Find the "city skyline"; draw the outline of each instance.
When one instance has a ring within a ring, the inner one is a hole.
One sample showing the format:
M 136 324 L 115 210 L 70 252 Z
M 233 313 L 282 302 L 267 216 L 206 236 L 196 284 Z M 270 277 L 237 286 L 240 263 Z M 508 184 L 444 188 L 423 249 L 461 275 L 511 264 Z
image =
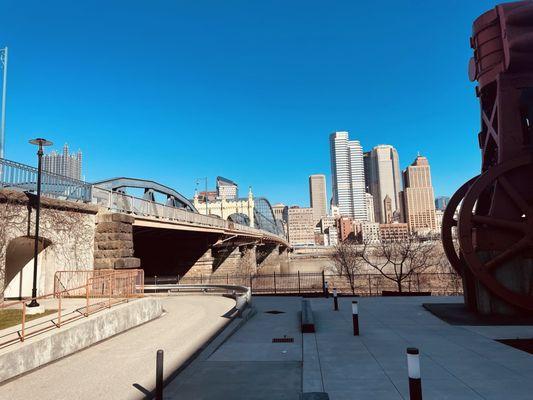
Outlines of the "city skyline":
M 106 5 L 106 16 L 100 12 L 103 2 L 86 5 L 83 13 L 74 13 L 68 2 L 56 1 L 54 7 L 31 1 L 23 6 L 14 1 L 1 2 L 0 11 L 10 16 L 0 28 L 0 36 L 11 51 L 7 101 L 6 158 L 33 165 L 36 157 L 26 141 L 37 134 L 57 143 L 77 143 L 83 148 L 86 180 L 96 181 L 122 175 L 155 180 L 192 197 L 197 176 L 228 176 L 275 202 L 305 205 L 307 199 L 306 176 L 329 171 L 328 152 L 323 147 L 324 135 L 335 130 L 349 130 L 365 149 L 380 143 L 390 143 L 403 155 L 401 167 L 419 151 L 432 160 L 436 195 L 451 195 L 462 182 L 480 172 L 477 160 L 478 105 L 472 94 L 475 86 L 468 82 L 465 66 L 471 52 L 467 39 L 473 18 L 496 2 L 472 1 L 458 8 L 452 4 L 440 4 L 441 25 L 437 28 L 419 16 L 435 13 L 431 4 L 401 5 L 390 2 L 392 11 L 380 30 L 370 22 L 380 13 L 383 5 L 339 3 L 334 7 L 306 3 L 306 19 L 297 18 L 300 4 L 287 4 L 281 17 L 276 6 L 246 4 L 243 10 L 213 5 L 208 14 L 197 4 L 154 6 L 129 4 L 126 19 L 120 2 Z M 228 139 L 240 148 L 238 161 L 220 163 L 222 152 L 236 154 Z M 435 91 L 435 76 L 448 76 L 446 87 Z M 441 152 L 443 139 L 455 143 L 455 151 Z M 277 35 L 265 34 L 271 30 L 263 22 L 270 19 L 277 25 Z M 140 51 L 146 55 L 141 63 L 132 62 L 132 56 Z M 201 27 L 206 24 L 214 29 L 216 40 Z M 451 162 L 463 167 L 452 172 L 445 168 Z M 264 164 L 273 161 L 268 176 L 263 176 Z M 83 49 L 98 47 L 99 58 Z M 401 89 L 409 101 L 398 101 L 397 94 Z M 387 61 L 392 56 L 398 60 L 393 70 Z M 428 35 L 415 35 L 412 28 L 405 30 L 405 24 Z M 365 63 L 359 62 L 361 53 L 369 53 Z M 339 65 L 324 60 L 339 59 Z M 253 150 L 261 142 L 261 153 Z M 320 33 L 310 27 L 321 25 Z M 139 35 L 140 26 L 147 35 Z M 392 45 L 390 37 L 398 38 Z

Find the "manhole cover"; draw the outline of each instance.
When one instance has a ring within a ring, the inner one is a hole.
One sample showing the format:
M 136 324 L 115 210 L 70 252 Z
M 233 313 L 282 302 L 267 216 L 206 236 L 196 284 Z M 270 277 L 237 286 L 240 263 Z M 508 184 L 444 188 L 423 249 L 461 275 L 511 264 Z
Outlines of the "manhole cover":
M 274 343 L 292 343 L 294 342 L 294 338 L 290 337 L 285 337 L 281 338 L 273 338 L 272 341 Z
M 271 310 L 269 311 L 265 311 L 265 313 L 274 314 L 282 314 L 286 312 L 275 310 Z

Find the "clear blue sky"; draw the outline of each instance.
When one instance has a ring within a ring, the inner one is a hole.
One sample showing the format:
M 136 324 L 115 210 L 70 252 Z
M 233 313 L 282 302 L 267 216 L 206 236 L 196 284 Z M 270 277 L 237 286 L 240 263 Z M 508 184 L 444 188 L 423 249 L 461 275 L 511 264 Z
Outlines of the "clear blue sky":
M 479 127 L 479 109 L 473 86 L 467 79 L 467 63 L 471 54 L 469 39 L 473 19 L 497 3 L 489 0 L 405 1 L 225 1 L 131 0 L 81 1 L 1 0 L 0 45 L 10 46 L 6 140 L 6 158 L 35 165 L 35 150 L 26 140 L 39 135 L 54 141 L 59 149 L 66 142 L 74 149 L 83 149 L 85 179 L 92 181 L 121 175 L 157 180 L 191 197 L 197 177 L 209 176 L 212 184 L 218 174 L 238 182 L 243 192 L 252 184 L 255 193 L 288 204 L 308 205 L 308 175 L 320 172 L 330 176 L 328 134 L 335 130 L 348 130 L 353 139 L 359 139 L 366 150 L 382 142 L 398 148 L 402 169 L 413 160 L 418 151 L 429 158 L 436 195 L 451 195 L 460 184 L 479 172 L 480 158 L 477 142 Z

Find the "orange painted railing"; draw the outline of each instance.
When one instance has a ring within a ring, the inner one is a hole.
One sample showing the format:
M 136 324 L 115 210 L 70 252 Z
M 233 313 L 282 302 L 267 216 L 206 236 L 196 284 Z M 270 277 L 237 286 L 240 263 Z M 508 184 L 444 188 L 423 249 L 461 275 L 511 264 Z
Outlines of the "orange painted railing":
M 127 302 L 131 299 L 144 296 L 144 270 L 134 269 L 136 270 L 105 270 L 83 271 L 57 271 L 54 278 L 54 292 L 34 298 L 39 302 L 45 301 L 47 308 L 55 310 L 45 322 L 40 322 L 28 327 L 27 314 L 27 305 L 33 298 L 16 301 L 6 301 L 0 304 L 0 311 L 10 309 L 21 309 L 22 311 L 20 323 L 1 331 L 0 338 L 0 348 L 18 341 L 22 342 L 27 338 L 52 329 L 59 328 L 65 324 L 88 316 L 104 309 L 109 308 L 118 303 Z M 64 300 L 77 298 L 82 300 L 83 305 L 79 305 L 65 315 Z M 50 298 L 56 306 L 51 307 Z

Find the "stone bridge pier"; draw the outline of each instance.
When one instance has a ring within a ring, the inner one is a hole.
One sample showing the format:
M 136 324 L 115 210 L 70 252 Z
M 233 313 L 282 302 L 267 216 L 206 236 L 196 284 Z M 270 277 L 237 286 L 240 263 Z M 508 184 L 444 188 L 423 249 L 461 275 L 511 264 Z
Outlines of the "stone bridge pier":
M 267 244 L 263 244 L 265 245 L 258 246 L 256 252 L 256 256 L 258 273 L 281 273 L 280 258 L 280 254 L 279 245 Z

